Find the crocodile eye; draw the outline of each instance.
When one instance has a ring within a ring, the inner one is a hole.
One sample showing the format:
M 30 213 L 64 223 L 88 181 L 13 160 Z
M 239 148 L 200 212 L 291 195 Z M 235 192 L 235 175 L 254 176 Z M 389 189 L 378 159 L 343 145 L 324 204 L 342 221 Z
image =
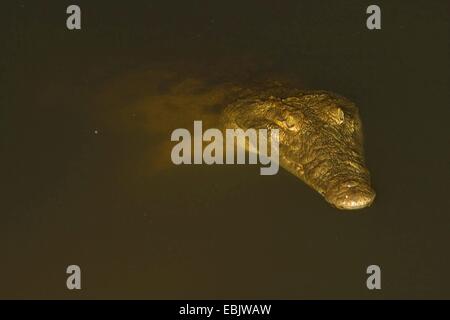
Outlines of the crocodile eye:
M 285 130 L 293 131 L 295 132 L 299 131 L 300 126 L 299 125 L 299 119 L 297 119 L 293 116 L 288 114 L 284 114 L 283 117 L 278 117 L 274 119 L 274 122 L 280 127 Z
M 280 129 L 289 131 L 296 132 L 300 131 L 300 127 L 303 120 L 303 116 L 301 112 L 297 112 L 291 108 L 288 108 L 284 106 L 278 106 L 278 108 L 274 108 L 266 115 L 267 119 L 271 121 L 277 125 Z
M 332 121 L 337 124 L 339 125 L 343 123 L 345 119 L 344 113 L 340 107 L 334 106 L 332 107 L 331 107 L 329 111 L 329 115 Z

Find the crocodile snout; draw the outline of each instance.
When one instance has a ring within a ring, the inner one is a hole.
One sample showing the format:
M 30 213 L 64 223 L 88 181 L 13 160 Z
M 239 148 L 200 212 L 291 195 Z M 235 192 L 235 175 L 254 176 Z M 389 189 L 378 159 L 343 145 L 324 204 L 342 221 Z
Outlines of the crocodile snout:
M 374 200 L 376 195 L 375 191 L 373 190 L 367 182 L 360 182 L 346 182 L 339 184 L 328 191 L 325 196 L 326 200 L 336 207 L 340 209 L 350 210 L 359 209 L 370 206 Z

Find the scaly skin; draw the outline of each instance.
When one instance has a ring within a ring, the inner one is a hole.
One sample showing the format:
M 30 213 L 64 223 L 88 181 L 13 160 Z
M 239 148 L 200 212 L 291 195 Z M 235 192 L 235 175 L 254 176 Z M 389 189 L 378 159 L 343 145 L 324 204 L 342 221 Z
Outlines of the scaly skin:
M 375 193 L 370 184 L 370 175 L 364 164 L 362 127 L 357 107 L 347 99 L 332 93 L 324 91 L 305 91 L 294 89 L 287 89 L 280 85 L 274 85 L 262 89 L 254 90 L 250 89 L 243 92 L 239 98 L 224 109 L 222 116 L 222 124 L 225 128 L 258 129 L 279 129 L 280 141 L 279 149 L 281 166 L 302 180 L 325 197 L 327 201 L 338 209 L 360 209 L 371 205 L 375 197 Z

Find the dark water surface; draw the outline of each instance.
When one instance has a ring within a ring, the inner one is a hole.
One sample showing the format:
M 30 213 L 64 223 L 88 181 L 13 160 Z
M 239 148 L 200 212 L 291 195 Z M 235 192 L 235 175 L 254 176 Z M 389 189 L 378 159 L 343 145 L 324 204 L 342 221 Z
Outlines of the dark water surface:
M 70 1 L 17 1 L 1 3 L 2 39 L 1 62 L 1 127 L 0 298 L 393 298 L 450 298 L 449 230 L 450 226 L 448 186 L 449 176 L 449 3 L 445 1 L 377 1 L 382 9 L 382 30 L 373 32 L 365 28 L 367 1 L 292 1 L 287 3 L 263 1 L 164 1 L 77 1 L 82 10 L 82 30 L 72 32 L 65 29 L 66 9 Z M 162 157 L 156 141 L 170 138 L 150 131 L 150 123 L 170 124 L 174 113 L 169 109 L 154 113 L 155 103 L 150 93 L 149 67 L 164 70 L 166 65 L 180 66 L 178 77 L 200 70 L 212 73 L 248 69 L 247 76 L 277 73 L 293 77 L 309 87 L 337 92 L 358 103 L 365 130 L 366 159 L 378 197 L 372 207 L 355 214 L 338 211 L 329 206 L 320 195 L 283 170 L 274 176 L 260 176 L 258 166 L 204 166 L 158 167 L 154 160 Z M 73 292 L 66 290 L 66 267 L 72 263 L 82 266 L 82 291 Z M 366 290 L 366 266 L 377 263 L 382 268 L 382 291 Z

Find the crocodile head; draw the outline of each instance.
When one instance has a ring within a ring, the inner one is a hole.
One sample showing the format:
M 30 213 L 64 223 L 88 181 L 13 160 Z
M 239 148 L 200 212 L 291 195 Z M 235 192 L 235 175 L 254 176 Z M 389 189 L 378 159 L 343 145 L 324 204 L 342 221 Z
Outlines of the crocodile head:
M 375 198 L 375 193 L 370 184 L 370 174 L 364 163 L 362 126 L 357 107 L 350 101 L 342 97 L 329 92 L 321 91 L 297 91 L 282 94 L 263 96 L 254 96 L 239 100 L 225 109 L 225 122 L 229 125 L 243 129 L 254 128 L 279 129 L 279 143 L 280 165 L 293 174 L 301 179 L 321 194 L 329 203 L 340 209 L 359 209 L 369 206 Z

